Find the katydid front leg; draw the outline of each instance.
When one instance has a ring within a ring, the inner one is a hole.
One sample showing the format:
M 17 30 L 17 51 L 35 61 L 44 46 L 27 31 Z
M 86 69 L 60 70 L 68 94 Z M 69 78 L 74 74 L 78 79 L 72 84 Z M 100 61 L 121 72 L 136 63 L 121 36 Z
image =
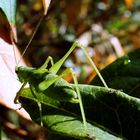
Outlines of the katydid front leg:
M 54 65 L 53 58 L 50 56 L 49 55 L 45 62 L 40 68 L 44 68 L 44 69 L 48 67 L 48 63 L 50 62 L 52 67 Z

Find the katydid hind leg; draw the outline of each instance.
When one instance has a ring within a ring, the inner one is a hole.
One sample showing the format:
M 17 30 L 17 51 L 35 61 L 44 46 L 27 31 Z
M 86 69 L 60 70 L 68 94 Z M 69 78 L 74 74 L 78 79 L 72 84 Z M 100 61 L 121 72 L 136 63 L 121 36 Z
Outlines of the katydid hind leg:
M 82 46 L 79 42 L 75 41 L 72 46 L 66 54 L 58 61 L 49 69 L 49 72 L 52 73 L 56 74 L 65 61 L 72 52 L 76 47 L 80 47 L 83 51 L 84 54 L 90 63 L 93 69 L 94 69 L 101 80 L 103 84 L 107 89 L 108 87 L 104 79 L 100 73 L 98 69 L 93 61 L 89 56 L 87 52 L 84 47 L 85 46 Z

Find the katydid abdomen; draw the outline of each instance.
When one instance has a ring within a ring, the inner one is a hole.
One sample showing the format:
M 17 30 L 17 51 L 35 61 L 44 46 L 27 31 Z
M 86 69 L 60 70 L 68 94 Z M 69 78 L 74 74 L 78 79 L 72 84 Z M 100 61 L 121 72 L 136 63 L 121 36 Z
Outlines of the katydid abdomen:
M 42 93 L 46 95 L 47 96 L 60 101 L 67 101 L 75 103 L 78 103 L 78 99 L 77 94 L 73 88 L 71 87 L 69 83 L 62 78 L 59 78 L 59 76 L 55 74 L 49 73 L 47 69 L 40 68 L 26 67 L 20 66 L 22 67 L 16 67 L 16 72 L 20 81 L 20 82 L 24 83 L 29 83 L 30 86 L 38 93 Z M 51 84 L 47 82 L 47 81 L 55 80 L 56 78 L 56 81 L 51 83 Z

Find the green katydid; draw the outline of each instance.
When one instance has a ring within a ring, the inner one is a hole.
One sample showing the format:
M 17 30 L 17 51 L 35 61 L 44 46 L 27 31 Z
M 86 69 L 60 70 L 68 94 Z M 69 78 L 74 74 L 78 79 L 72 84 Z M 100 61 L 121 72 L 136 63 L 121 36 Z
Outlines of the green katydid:
M 79 103 L 83 121 L 83 124 L 85 129 L 85 133 L 89 134 L 88 133 L 88 131 L 86 123 L 86 119 L 83 106 L 82 101 L 78 87 L 78 83 L 74 73 L 71 68 L 66 69 L 62 74 L 58 75 L 56 75 L 58 71 L 64 62 L 73 50 L 78 46 L 82 49 L 85 55 L 91 64 L 92 66 L 96 71 L 98 75 L 104 84 L 105 87 L 108 88 L 104 80 L 100 74 L 94 63 L 91 59 L 87 53 L 85 49 L 80 43 L 76 42 L 74 42 L 72 46 L 68 52 L 57 62 L 54 65 L 51 57 L 48 57 L 48 58 L 44 64 L 39 68 L 26 67 L 20 66 L 22 67 L 16 67 L 16 72 L 19 78 L 20 82 L 24 83 L 23 85 L 17 94 L 14 101 L 16 104 L 20 94 L 20 92 L 27 82 L 29 85 L 33 95 L 35 96 L 34 92 L 38 92 L 38 91 L 54 99 L 61 101 L 67 101 L 75 103 Z M 72 74 L 74 81 L 76 89 L 73 89 L 68 82 L 61 78 L 65 75 L 69 73 L 69 72 Z M 49 62 L 50 61 L 52 65 L 51 68 L 47 69 L 46 69 Z M 41 106 L 39 102 L 38 105 L 40 109 L 40 118 L 41 116 Z M 45 94 L 51 89 L 51 94 Z M 54 87 L 57 87 L 57 91 L 56 92 Z M 58 88 L 61 91 L 59 92 L 58 93 Z M 63 94 L 63 95 L 61 94 L 62 92 Z M 52 87 L 54 88 L 50 88 L 51 87 Z

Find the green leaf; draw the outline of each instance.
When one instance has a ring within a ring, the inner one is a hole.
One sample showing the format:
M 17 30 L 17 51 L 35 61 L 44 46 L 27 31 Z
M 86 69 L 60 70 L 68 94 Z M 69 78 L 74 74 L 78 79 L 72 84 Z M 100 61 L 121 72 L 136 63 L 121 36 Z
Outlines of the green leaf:
M 16 10 L 16 0 L 0 0 L 0 7 L 6 16 L 10 24 L 11 25 L 15 25 Z
M 79 85 L 79 87 L 83 101 L 86 117 L 88 121 L 88 130 L 91 137 L 95 137 L 102 140 L 111 139 L 117 139 L 117 136 L 123 137 L 130 140 L 135 139 L 140 139 L 140 131 L 139 127 L 140 119 L 140 100 L 136 98 L 130 96 L 118 90 L 108 89 L 101 87 L 92 86 L 86 85 Z M 38 92 L 38 99 L 43 105 L 43 122 L 44 126 L 48 128 L 52 133 L 61 135 L 66 137 L 72 137 L 78 139 L 83 139 L 87 136 L 84 132 L 79 105 L 80 104 L 74 104 L 67 102 L 60 102 L 52 99 Z M 37 104 L 35 105 L 36 99 L 33 98 L 28 88 L 22 91 L 22 96 L 20 101 L 31 117 L 34 121 L 39 123 L 40 119 Z
M 140 97 L 140 49 L 138 49 L 133 52 L 129 53 L 129 54 L 122 57 L 117 60 L 111 64 L 101 71 L 101 74 L 105 80 L 108 86 L 108 87 L 121 90 L 130 95 L 136 97 Z M 103 85 L 100 80 L 98 76 L 96 76 L 91 83 L 91 85 L 94 85 L 103 86 Z

